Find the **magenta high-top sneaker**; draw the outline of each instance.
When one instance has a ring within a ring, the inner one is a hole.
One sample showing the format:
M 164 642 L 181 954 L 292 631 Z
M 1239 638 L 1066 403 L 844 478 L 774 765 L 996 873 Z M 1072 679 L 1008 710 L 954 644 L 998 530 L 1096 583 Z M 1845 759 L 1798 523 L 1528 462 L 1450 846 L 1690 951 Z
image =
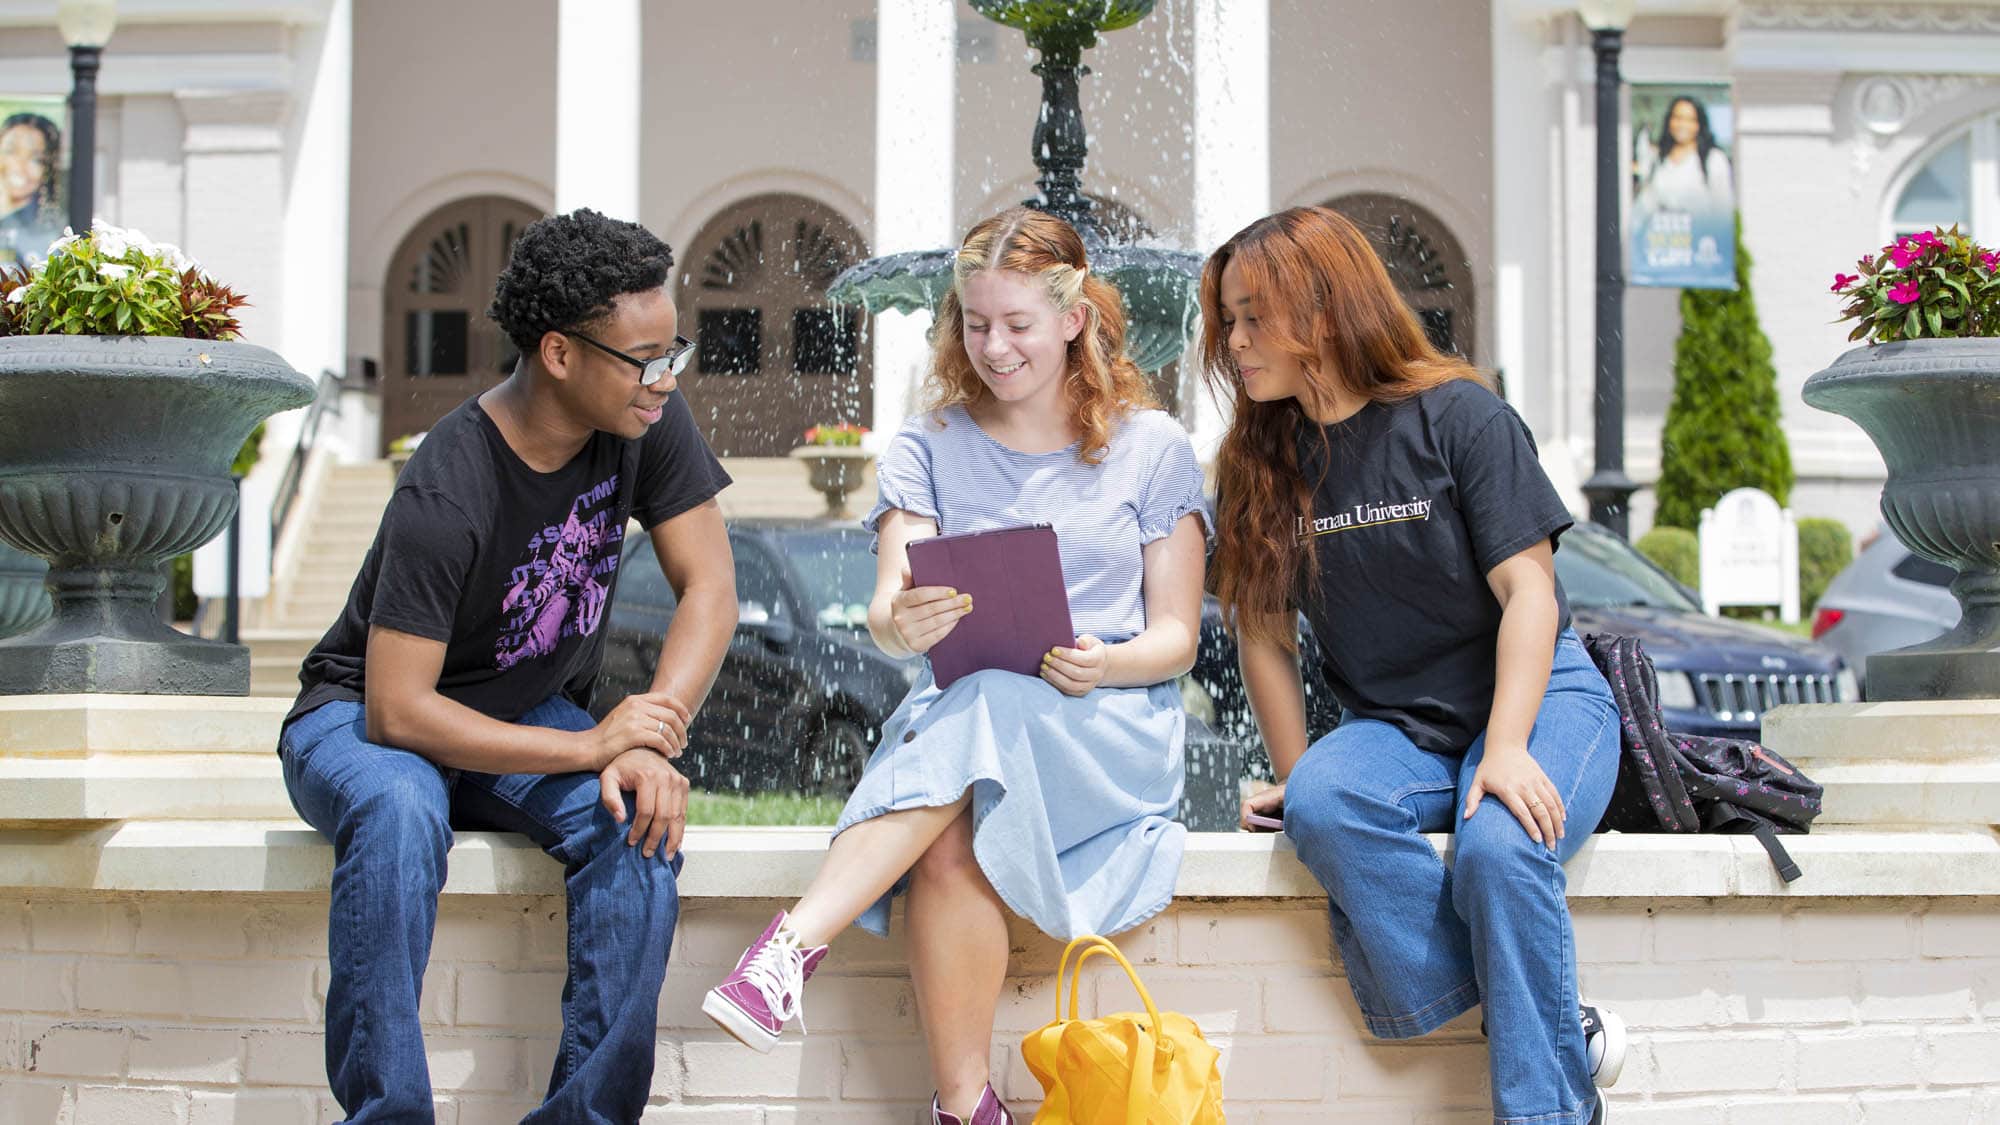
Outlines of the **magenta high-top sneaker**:
M 943 1111 L 935 1093 L 931 1109 L 933 1125 L 1014 1125 L 1014 1120 L 1002 1101 L 989 1083 L 984 1089 L 970 1117 L 965 1118 Z
M 803 985 L 827 952 L 827 946 L 802 947 L 796 934 L 783 928 L 788 915 L 780 911 L 760 937 L 745 950 L 732 974 L 707 994 L 701 1010 L 742 1043 L 762 1053 L 768 1053 L 780 1038 L 786 1021 L 798 1017 L 802 1033 L 805 1029 L 801 1005 Z

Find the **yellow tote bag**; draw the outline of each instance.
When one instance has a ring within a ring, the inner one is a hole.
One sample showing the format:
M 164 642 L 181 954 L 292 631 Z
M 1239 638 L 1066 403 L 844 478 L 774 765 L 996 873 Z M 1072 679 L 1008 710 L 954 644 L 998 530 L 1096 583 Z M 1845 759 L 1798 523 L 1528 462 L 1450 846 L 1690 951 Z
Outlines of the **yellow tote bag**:
M 1088 934 L 1071 942 L 1065 951 L 1057 982 L 1057 1019 L 1027 1036 L 1023 1044 L 1024 1059 L 1045 1093 L 1032 1125 L 1224 1125 L 1218 1053 L 1190 1018 L 1177 1012 L 1160 1013 L 1128 960 L 1108 939 Z M 1083 962 L 1099 953 L 1108 954 L 1122 965 L 1145 1006 L 1145 1013 L 1123 1012 L 1082 1021 L 1078 1016 L 1078 990 Z M 1063 1016 L 1062 993 L 1065 974 L 1069 976 L 1068 1016 Z M 1082 947 L 1072 972 L 1070 955 Z

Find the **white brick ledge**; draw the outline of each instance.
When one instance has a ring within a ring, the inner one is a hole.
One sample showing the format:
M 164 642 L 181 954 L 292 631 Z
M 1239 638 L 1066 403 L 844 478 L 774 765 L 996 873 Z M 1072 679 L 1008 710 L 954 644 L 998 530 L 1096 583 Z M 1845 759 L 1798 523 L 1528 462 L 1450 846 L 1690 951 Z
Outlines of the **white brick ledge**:
M 1752 898 L 2000 898 L 2000 836 L 1985 828 L 1921 832 L 1838 832 L 1786 838 L 1785 844 L 1806 874 L 1788 887 L 1777 878 L 1762 848 L 1750 837 L 1605 834 L 1593 839 L 1567 867 L 1572 900 Z M 0 889 L 88 893 L 324 894 L 330 879 L 331 851 L 318 835 L 295 821 L 136 821 L 109 827 L 0 830 Z M 820 828 L 695 828 L 689 833 L 682 896 L 707 899 L 793 898 L 802 893 L 823 856 L 827 832 Z M 1198 832 L 1190 837 L 1176 897 L 1226 899 L 1317 898 L 1323 894 L 1281 836 Z M 461 833 L 451 853 L 447 896 L 561 894 L 560 868 L 522 836 L 500 833 Z M 1434 845 L 1447 850 L 1450 837 L 1433 836 Z

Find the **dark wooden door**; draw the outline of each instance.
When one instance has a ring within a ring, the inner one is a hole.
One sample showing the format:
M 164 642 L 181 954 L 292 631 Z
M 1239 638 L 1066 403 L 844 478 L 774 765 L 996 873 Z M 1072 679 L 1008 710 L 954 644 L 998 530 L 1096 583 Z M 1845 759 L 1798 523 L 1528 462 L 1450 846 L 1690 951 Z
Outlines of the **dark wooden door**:
M 504 197 L 478 197 L 453 202 L 428 216 L 409 233 L 393 258 L 385 286 L 381 439 L 383 451 L 400 436 L 423 432 L 461 402 L 498 384 L 511 372 L 519 353 L 486 315 L 495 282 L 520 232 L 541 215 L 535 208 Z
M 1348 217 L 1366 234 L 1401 294 L 1434 345 L 1476 363 L 1476 296 L 1471 265 L 1455 235 L 1434 213 L 1406 199 L 1383 193 L 1358 193 L 1331 200 L 1324 204 Z
M 824 423 L 866 423 L 872 416 L 873 372 L 860 309 L 829 306 L 824 293 L 835 275 L 867 254 L 858 232 L 831 208 L 801 196 L 773 194 L 753 197 L 729 206 L 704 226 L 687 249 L 675 293 L 682 333 L 699 344 L 695 360 L 680 378 L 681 387 L 713 450 L 724 456 L 780 456 L 798 444 L 806 427 Z

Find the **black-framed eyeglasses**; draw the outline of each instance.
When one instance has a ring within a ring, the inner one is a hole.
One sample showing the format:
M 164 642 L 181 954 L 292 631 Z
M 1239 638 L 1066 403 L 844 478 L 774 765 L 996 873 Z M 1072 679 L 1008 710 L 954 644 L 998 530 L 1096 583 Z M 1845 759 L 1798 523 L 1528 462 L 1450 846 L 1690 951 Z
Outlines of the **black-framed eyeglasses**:
M 694 354 L 696 343 L 678 334 L 663 355 L 649 359 L 640 359 L 613 348 L 581 332 L 571 330 L 564 333 L 582 340 L 639 369 L 641 373 L 639 381 L 642 386 L 653 386 L 670 373 L 677 376 L 683 371 Z

